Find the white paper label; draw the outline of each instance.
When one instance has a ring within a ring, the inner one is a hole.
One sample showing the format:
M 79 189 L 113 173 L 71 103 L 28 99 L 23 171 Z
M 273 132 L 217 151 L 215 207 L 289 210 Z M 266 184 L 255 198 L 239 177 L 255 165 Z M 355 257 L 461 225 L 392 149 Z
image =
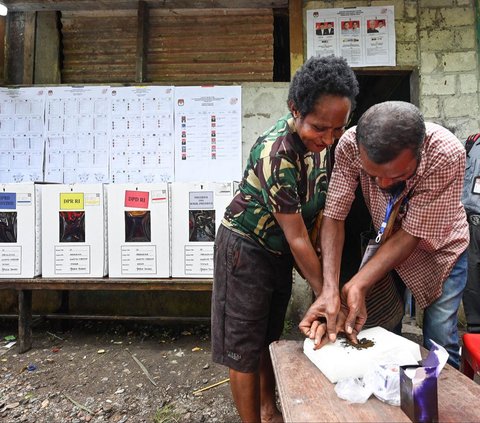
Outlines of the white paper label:
M 15 275 L 21 274 L 21 246 L 10 247 L 2 246 L 0 249 L 0 270 L 2 274 Z
M 55 264 L 55 274 L 90 274 L 90 246 L 55 246 L 54 256 Z
M 189 245 L 185 246 L 185 275 L 213 275 L 213 252 L 214 254 L 213 245 L 207 245 L 197 246 Z
M 149 274 L 156 274 L 156 246 L 121 246 L 121 271 L 122 275 Z

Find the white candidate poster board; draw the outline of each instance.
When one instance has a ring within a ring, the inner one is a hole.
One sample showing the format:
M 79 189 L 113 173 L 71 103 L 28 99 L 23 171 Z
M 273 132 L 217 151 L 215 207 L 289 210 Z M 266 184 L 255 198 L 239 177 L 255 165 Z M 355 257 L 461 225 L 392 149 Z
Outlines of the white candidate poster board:
M 394 10 L 394 6 L 379 6 L 377 7 L 360 7 L 307 10 L 307 57 L 336 55 L 344 57 L 350 66 L 355 67 L 384 66 L 396 66 L 396 46 Z
M 241 86 L 198 86 L 196 87 L 175 87 L 175 182 L 182 182 L 202 181 L 207 182 L 219 182 L 227 180 L 240 180 L 242 175 L 241 138 Z

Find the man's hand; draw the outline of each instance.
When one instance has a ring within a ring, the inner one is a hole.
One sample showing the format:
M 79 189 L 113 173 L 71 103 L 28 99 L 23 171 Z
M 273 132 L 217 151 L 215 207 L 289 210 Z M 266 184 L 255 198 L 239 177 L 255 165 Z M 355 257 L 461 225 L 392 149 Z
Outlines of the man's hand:
M 340 307 L 340 298 L 337 290 L 332 290 L 324 289 L 320 295 L 307 311 L 299 326 L 301 333 L 313 340 L 316 346 L 320 346 L 329 341 L 334 342 L 338 331 L 337 326 L 337 317 Z
M 346 304 L 346 308 L 345 312 L 348 313 L 345 322 L 345 333 L 355 342 L 357 341 L 356 336 L 361 330 L 367 319 L 366 298 L 366 289 L 359 287 L 359 284 L 351 282 L 346 283 L 342 289 L 342 304 Z

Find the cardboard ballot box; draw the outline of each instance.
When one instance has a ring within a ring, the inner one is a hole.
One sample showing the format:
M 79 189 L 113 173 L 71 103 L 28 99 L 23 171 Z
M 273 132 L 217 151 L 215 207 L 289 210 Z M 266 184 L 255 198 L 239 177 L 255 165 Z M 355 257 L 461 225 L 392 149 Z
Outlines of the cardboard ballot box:
M 41 185 L 32 183 L 23 183 L 19 184 L 0 184 L 0 278 L 32 278 L 41 274 L 41 254 L 40 211 Z
M 408 365 L 400 366 L 400 402 L 401 408 L 408 417 L 414 422 L 428 423 L 433 422 L 438 422 L 438 399 L 437 384 L 440 373 L 447 362 L 449 355 L 445 348 L 434 341 L 430 339 L 429 342 L 431 344 L 428 356 L 422 361 L 421 365 Z
M 401 408 L 410 419 L 414 422 L 438 422 L 438 401 L 437 382 L 436 367 L 428 367 L 407 365 L 405 366 L 400 366 L 400 390 Z
M 72 278 L 95 277 L 104 277 L 107 272 L 106 221 L 104 188 L 103 184 L 75 184 L 71 185 L 56 184 L 44 186 L 42 193 L 42 277 L 68 277 Z
M 124 277 L 165 278 L 170 276 L 170 245 L 169 222 L 169 200 L 167 183 L 160 183 L 156 184 L 112 184 L 107 186 L 108 200 L 108 225 L 109 277 Z
M 169 186 L 171 191 L 172 229 L 172 277 L 180 277 L 213 278 L 213 246 L 216 234 L 224 214 L 226 206 L 230 203 L 233 194 L 232 190 L 233 186 L 232 182 L 224 183 L 197 183 L 173 183 Z

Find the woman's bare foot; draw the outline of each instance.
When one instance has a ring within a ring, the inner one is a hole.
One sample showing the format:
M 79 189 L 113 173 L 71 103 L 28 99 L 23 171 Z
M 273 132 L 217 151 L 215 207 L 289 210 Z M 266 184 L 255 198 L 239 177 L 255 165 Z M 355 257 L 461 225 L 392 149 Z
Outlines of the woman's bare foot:
M 275 411 L 271 412 L 266 412 L 261 414 L 261 422 L 264 423 L 284 423 L 283 417 L 279 410 L 275 408 Z

